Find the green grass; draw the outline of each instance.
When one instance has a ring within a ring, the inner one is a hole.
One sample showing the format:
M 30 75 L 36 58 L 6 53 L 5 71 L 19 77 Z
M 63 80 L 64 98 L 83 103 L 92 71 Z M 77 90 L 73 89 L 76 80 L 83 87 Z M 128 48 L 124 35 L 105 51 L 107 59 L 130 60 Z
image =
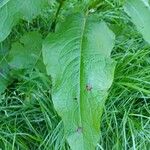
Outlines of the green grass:
M 149 100 L 150 92 L 150 71 L 149 62 L 148 58 L 150 53 L 149 51 L 150 49 L 146 46 L 140 46 L 143 44 L 138 40 L 143 41 L 141 38 L 135 41 L 131 44 L 132 39 L 119 44 L 116 50 L 121 46 L 123 52 L 119 53 L 118 52 L 114 54 L 114 59 L 115 57 L 118 63 L 116 68 L 115 77 L 114 83 L 111 89 L 110 94 L 108 98 L 104 112 L 101 129 L 102 131 L 101 139 L 100 143 L 104 149 L 112 149 L 116 150 L 125 149 L 129 149 L 138 150 L 136 149 L 148 150 L 150 147 L 150 104 Z M 128 48 L 130 43 L 131 45 L 129 49 L 123 48 L 124 46 Z
M 150 46 L 145 43 L 142 37 L 138 33 L 127 17 L 116 3 L 117 8 L 112 8 L 114 7 L 111 2 L 106 1 L 104 9 L 108 8 L 107 12 L 100 13 L 98 9 L 97 13 L 100 19 L 102 18 L 106 20 L 111 28 L 116 34 L 116 45 L 112 53 L 112 57 L 117 61 L 117 63 L 113 85 L 111 87 L 102 118 L 101 125 L 100 141 L 97 146 L 97 150 L 150 150 Z M 51 79 L 44 73 L 40 73 L 35 69 L 30 70 L 25 70 L 17 72 L 12 71 L 10 75 L 10 83 L 6 91 L 0 98 L 0 148 L 4 150 L 70 150 L 64 138 L 62 121 L 54 110 L 51 98 Z M 42 33 L 44 38 L 49 32 L 49 25 L 50 23 L 49 18 L 44 19 L 38 18 L 31 23 L 22 22 L 13 29 L 13 31 L 7 40 L 13 42 L 18 40 L 25 32 L 30 31 L 37 30 Z M 64 13 L 63 10 L 59 17 L 60 21 Z M 52 10 L 51 16 L 54 17 L 53 12 Z M 68 8 L 66 8 L 67 12 Z

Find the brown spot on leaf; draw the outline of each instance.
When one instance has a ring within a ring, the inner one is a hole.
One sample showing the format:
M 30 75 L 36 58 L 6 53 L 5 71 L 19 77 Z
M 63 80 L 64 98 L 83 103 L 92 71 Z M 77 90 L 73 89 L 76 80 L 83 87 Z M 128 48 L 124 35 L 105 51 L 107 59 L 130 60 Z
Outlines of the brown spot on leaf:
M 78 127 L 77 130 L 78 133 L 82 133 L 83 130 L 82 127 Z
M 93 90 L 92 89 L 92 86 L 88 84 L 86 86 L 86 90 L 89 91 Z

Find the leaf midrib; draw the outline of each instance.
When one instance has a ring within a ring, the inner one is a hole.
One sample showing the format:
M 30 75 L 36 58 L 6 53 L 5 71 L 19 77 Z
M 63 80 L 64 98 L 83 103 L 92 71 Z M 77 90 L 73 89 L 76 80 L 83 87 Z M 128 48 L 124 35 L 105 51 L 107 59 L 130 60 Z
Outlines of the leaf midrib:
M 81 107 L 82 101 L 82 84 L 81 86 L 83 78 L 83 74 L 81 73 L 83 73 L 83 69 L 82 64 L 83 64 L 82 59 L 83 59 L 82 55 L 83 51 L 83 40 L 85 31 L 86 23 L 87 19 L 86 16 L 84 16 L 83 21 L 82 31 L 81 34 L 80 49 L 80 60 L 79 64 L 80 62 L 79 69 L 79 82 L 80 86 L 79 89 L 80 87 L 79 100 L 79 113 L 81 128 L 83 128 L 82 113 Z M 83 135 L 83 132 L 82 133 Z M 83 140 L 84 142 L 84 139 Z

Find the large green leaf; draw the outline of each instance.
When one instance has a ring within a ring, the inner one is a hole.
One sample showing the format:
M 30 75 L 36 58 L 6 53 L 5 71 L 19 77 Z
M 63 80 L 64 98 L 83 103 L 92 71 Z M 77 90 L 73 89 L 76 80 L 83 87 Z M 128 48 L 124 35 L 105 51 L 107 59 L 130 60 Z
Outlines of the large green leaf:
M 48 0 L 3 0 L 0 4 L 0 42 L 4 40 L 9 34 L 10 33 L 13 26 L 17 23 L 19 19 L 23 19 L 29 21 L 41 13 L 41 10 L 47 6 L 48 6 Z
M 43 45 L 43 54 L 44 62 L 46 66 L 48 74 L 52 76 L 53 84 L 53 90 L 52 97 L 54 106 L 58 113 L 62 118 L 64 125 L 66 138 L 70 146 L 74 150 L 94 150 L 99 138 L 100 130 L 100 120 L 102 113 L 103 107 L 108 94 L 108 90 L 112 84 L 115 65 L 115 62 L 110 58 L 110 54 L 114 44 L 115 37 L 104 22 L 100 22 L 96 19 L 91 17 L 87 17 L 83 15 L 76 14 L 68 17 L 66 21 L 59 26 L 58 30 L 54 34 L 50 34 L 46 39 Z
M 149 43 L 150 43 L 150 6 L 148 2 L 148 0 L 127 0 L 124 6 L 124 9 L 126 13 L 130 16 L 133 22 L 136 26 L 138 30 L 143 36 L 145 40 Z

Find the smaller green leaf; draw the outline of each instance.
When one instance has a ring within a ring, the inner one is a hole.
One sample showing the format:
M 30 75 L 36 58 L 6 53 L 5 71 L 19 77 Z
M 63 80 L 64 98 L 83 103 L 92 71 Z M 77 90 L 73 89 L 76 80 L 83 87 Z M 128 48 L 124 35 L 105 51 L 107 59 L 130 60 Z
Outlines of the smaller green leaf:
M 42 41 L 42 36 L 37 32 L 32 32 L 25 34 L 20 40 L 19 42 L 14 42 L 16 43 L 12 44 L 12 47 L 9 53 L 8 59 L 9 65 L 13 68 L 19 69 L 23 69 L 32 67 L 37 64 L 39 59 L 41 59 L 41 55 Z
M 6 56 L 8 52 L 8 47 L 6 47 L 10 44 L 6 43 L 0 46 L 0 94 L 3 93 L 6 88 L 8 84 L 8 74 L 9 70 L 8 65 L 6 58 Z
M 127 0 L 127 1 L 124 6 L 124 9 L 127 14 L 131 17 L 132 21 L 136 26 L 138 30 L 143 36 L 144 39 L 149 43 L 150 43 L 150 6 L 147 0 Z
M 11 0 L 0 0 L 0 9 L 2 7 L 10 1 Z
M 27 21 L 30 21 L 37 16 L 41 14 L 41 11 L 49 6 L 49 4 L 48 0 L 2 0 L 4 1 L 0 2 L 0 36 L 0 42 L 6 39 L 6 37 L 10 34 L 12 27 L 18 23 L 19 19 L 23 19 Z
M 1 77 L 0 77 L 0 94 L 3 93 L 7 86 L 7 81 Z M 1 72 L 0 71 L 0 76 L 1 76 Z

